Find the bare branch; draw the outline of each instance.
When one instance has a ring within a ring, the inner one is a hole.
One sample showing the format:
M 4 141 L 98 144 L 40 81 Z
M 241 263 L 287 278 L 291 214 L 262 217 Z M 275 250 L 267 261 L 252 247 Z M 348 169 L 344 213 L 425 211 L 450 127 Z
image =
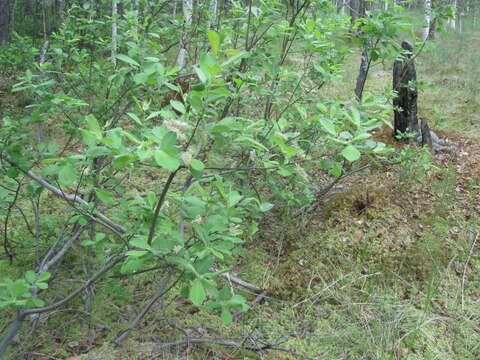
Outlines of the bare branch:
M 234 276 L 229 273 L 222 273 L 224 274 L 220 274 L 220 276 L 228 281 L 230 281 L 253 291 L 258 292 L 262 292 L 265 290 L 264 289 L 240 279 L 235 276 Z

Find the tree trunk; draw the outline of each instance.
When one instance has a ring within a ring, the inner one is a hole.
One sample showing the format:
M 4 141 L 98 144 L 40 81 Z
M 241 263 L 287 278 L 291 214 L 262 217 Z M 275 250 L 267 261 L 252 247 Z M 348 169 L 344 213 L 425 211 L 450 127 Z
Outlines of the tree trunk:
M 58 9 L 60 21 L 63 24 L 65 20 L 65 0 L 58 0 Z
M 424 20 L 425 24 L 423 30 L 423 41 L 427 41 L 426 40 L 431 38 L 431 33 L 432 13 L 432 0 L 425 0 L 424 16 Z
M 117 46 L 117 20 L 118 16 L 117 5 L 117 0 L 112 0 L 112 26 L 111 24 L 112 39 L 111 60 L 115 67 L 116 64 Z
M 177 59 L 177 64 L 180 69 L 184 68 L 186 64 L 187 49 L 188 43 L 188 38 L 187 34 L 190 30 L 190 27 L 192 23 L 193 0 L 184 0 L 182 5 L 183 5 L 184 24 L 185 26 L 182 37 L 180 50 Z
M 350 11 L 351 21 L 352 25 L 353 25 L 359 16 L 358 15 L 359 1 L 361 0 L 351 0 L 349 1 Z
M 435 35 L 437 22 L 437 18 L 431 16 L 430 22 L 429 25 L 428 39 L 430 40 L 434 40 L 435 39 Z M 436 0 L 430 0 L 431 2 L 431 11 L 432 13 L 435 8 L 436 4 Z
M 422 140 L 421 141 L 421 145 L 423 146 L 427 145 L 432 152 L 433 148 L 433 145 L 432 138 L 428 123 L 426 118 L 421 118 L 421 136 Z
M 0 0 L 0 43 L 10 41 L 10 0 Z
M 359 73 L 356 84 L 355 91 L 355 95 L 357 100 L 361 102 L 364 88 L 368 74 L 370 65 L 370 60 L 368 50 L 364 49 L 362 53 Z M 366 18 L 366 4 L 365 0 L 358 0 L 358 14 L 359 18 Z M 370 47 L 370 44 L 365 45 Z
M 210 12 L 208 20 L 207 28 L 210 29 L 212 28 L 212 24 L 214 24 L 216 23 L 217 11 L 218 4 L 217 0 L 211 0 L 210 8 Z
M 406 52 L 401 59 L 395 61 L 393 71 L 393 89 L 397 94 L 396 98 L 392 101 L 395 108 L 394 113 L 394 136 L 404 134 L 408 131 L 418 131 L 417 106 L 418 91 L 416 87 L 412 82 L 416 81 L 416 74 L 415 65 L 412 59 L 413 47 L 409 42 L 404 41 L 401 46 Z
M 355 95 L 357 99 L 357 100 L 361 102 L 364 88 L 368 74 L 370 62 L 369 57 L 366 51 L 365 50 L 362 54 L 361 59 L 361 63 L 359 73 L 356 84 L 355 91 Z

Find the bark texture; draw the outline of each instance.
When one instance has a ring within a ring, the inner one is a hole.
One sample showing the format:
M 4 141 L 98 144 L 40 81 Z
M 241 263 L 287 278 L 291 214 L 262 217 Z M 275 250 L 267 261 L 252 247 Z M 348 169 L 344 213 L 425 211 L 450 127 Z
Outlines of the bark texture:
M 412 58 L 413 48 L 409 42 L 404 41 L 401 46 L 406 52 L 401 58 L 395 61 L 393 71 L 393 90 L 397 93 L 397 97 L 392 101 L 395 107 L 394 114 L 394 135 L 404 134 L 408 131 L 418 131 L 417 105 L 418 91 L 414 81 L 416 81 L 416 72 L 414 62 Z
M 432 151 L 433 147 L 432 136 L 429 127 L 428 123 L 426 118 L 421 118 L 421 136 L 422 140 L 421 141 L 421 145 L 423 146 L 427 145 Z
M 10 27 L 9 29 L 10 21 L 10 0 L 0 0 L 0 43 L 4 42 L 8 42 L 10 39 Z

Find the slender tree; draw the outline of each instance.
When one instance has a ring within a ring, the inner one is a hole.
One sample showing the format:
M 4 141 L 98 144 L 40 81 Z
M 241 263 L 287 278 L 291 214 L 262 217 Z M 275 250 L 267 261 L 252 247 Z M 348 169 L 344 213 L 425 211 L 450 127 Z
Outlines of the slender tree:
M 208 20 L 208 24 L 207 26 L 209 29 L 212 28 L 212 23 L 213 25 L 216 21 L 218 4 L 218 0 L 211 0 L 210 7 L 210 12 Z
M 185 67 L 186 63 L 187 50 L 188 42 L 188 38 L 187 33 L 192 23 L 193 0 L 184 0 L 182 6 L 183 4 L 184 26 L 184 32 L 182 36 L 180 50 L 177 59 L 178 68 L 182 69 Z
M 424 7 L 424 22 L 425 22 L 423 30 L 423 39 L 424 41 L 431 37 L 431 33 L 432 15 L 432 6 L 433 0 L 425 0 Z
M 112 45 L 111 56 L 112 62 L 115 66 L 116 65 L 117 45 L 117 23 L 118 13 L 117 4 L 117 0 L 112 0 L 112 23 L 111 27 L 112 39 Z
M 357 78 L 355 90 L 355 95 L 358 101 L 361 101 L 364 88 L 369 69 L 371 59 L 370 59 L 367 49 L 362 52 L 359 74 Z M 366 17 L 366 4 L 365 0 L 358 0 L 358 15 L 361 19 Z
M 10 39 L 10 0 L 0 0 L 0 42 L 8 42 Z
M 354 24 L 356 20 L 359 16 L 359 4 L 360 0 L 349 0 L 349 4 L 351 20 L 352 24 Z

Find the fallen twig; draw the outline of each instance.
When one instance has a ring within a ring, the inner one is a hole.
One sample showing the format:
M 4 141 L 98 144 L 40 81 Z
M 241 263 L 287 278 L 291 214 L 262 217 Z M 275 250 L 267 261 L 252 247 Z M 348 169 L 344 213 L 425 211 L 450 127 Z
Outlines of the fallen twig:
M 264 289 L 240 279 L 235 276 L 230 274 L 231 273 L 224 273 L 219 276 L 221 277 L 236 284 L 244 287 L 251 290 L 259 293 L 264 291 Z
M 282 340 L 276 343 L 272 343 L 261 340 L 260 339 L 248 338 L 241 342 L 237 342 L 232 340 L 220 338 L 186 338 L 186 339 L 168 343 L 161 344 L 158 346 L 156 351 L 174 346 L 178 346 L 196 344 L 200 345 L 205 344 L 213 344 L 222 346 L 248 350 L 256 352 L 260 352 L 268 350 L 272 350 L 285 352 L 294 355 L 298 358 L 302 358 L 308 360 L 318 360 L 313 358 L 300 354 L 292 350 L 279 347 L 277 346 L 287 341 L 286 339 Z M 163 353 L 157 353 L 148 360 L 153 360 L 163 358 L 165 354 Z M 255 344 L 245 344 L 248 340 Z M 255 343 L 259 343 L 261 345 L 256 345 Z

